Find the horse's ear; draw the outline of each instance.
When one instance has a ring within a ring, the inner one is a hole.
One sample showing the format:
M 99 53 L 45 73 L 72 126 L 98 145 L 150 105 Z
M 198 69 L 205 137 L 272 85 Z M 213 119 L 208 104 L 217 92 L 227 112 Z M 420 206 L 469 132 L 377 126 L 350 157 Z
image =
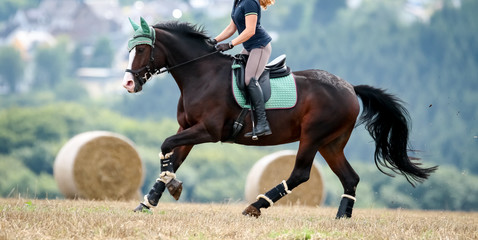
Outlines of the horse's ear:
M 144 33 L 150 33 L 150 28 L 147 22 L 141 17 L 140 18 L 141 24 L 141 28 L 142 28 Z
M 128 18 L 135 32 L 138 28 L 139 29 L 140 26 L 133 22 L 135 21 L 131 20 L 131 18 Z

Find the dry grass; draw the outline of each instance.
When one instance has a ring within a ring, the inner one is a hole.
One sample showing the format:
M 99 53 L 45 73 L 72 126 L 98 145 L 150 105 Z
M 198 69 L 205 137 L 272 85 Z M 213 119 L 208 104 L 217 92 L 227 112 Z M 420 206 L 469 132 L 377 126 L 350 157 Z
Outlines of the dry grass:
M 152 214 L 144 213 L 132 213 L 132 208 L 136 207 L 137 202 L 120 202 L 72 200 L 0 199 L 0 239 L 478 239 L 478 213 L 370 209 L 355 209 L 353 219 L 334 220 L 336 208 L 312 207 L 298 207 L 276 206 L 265 210 L 259 219 L 241 216 L 241 212 L 248 204 L 203 204 L 161 203 Z

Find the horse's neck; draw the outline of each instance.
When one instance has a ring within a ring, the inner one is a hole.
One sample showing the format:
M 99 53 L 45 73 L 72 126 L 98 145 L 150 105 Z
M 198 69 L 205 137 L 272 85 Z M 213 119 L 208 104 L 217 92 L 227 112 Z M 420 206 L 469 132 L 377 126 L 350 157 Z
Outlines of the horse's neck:
M 182 39 L 166 31 L 160 30 L 158 28 L 156 36 L 161 36 L 160 48 L 166 56 L 166 61 L 169 66 L 171 75 L 173 76 L 182 93 L 186 89 L 202 88 L 206 83 L 210 83 L 217 79 L 226 77 L 227 70 L 231 71 L 232 57 L 218 53 L 210 55 L 212 52 L 212 48 L 209 52 L 200 42 L 188 39 Z
M 176 69 L 171 70 L 171 74 L 174 78 L 177 84 L 181 91 L 186 90 L 192 90 L 201 89 L 206 85 L 216 85 L 215 83 L 221 80 L 226 80 L 223 78 L 231 78 L 230 74 L 226 74 L 231 72 L 232 59 L 226 56 L 219 53 L 217 53 L 210 56 L 205 57 L 191 62 L 180 67 Z M 190 61 L 202 56 L 204 56 L 209 53 L 207 53 L 200 56 L 191 58 L 191 59 L 185 61 Z

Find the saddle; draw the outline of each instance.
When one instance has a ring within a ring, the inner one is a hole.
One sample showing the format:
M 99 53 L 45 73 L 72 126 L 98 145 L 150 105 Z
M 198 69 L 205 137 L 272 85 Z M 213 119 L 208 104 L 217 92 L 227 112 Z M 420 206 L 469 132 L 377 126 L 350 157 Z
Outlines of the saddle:
M 291 71 L 289 67 L 286 64 L 286 55 L 284 54 L 279 56 L 266 65 L 265 69 L 258 80 L 262 90 L 264 97 L 264 102 L 266 102 L 270 99 L 271 95 L 271 87 L 270 78 L 276 78 L 285 77 L 289 75 Z M 234 57 L 234 61 L 232 67 L 233 73 L 236 77 L 237 85 L 243 96 L 248 99 L 245 81 L 245 67 L 249 56 L 242 54 L 238 54 Z
M 291 79 L 293 80 L 288 81 L 288 85 L 284 83 L 283 88 L 290 90 L 280 92 L 288 92 L 292 89 L 293 93 L 292 105 L 285 107 L 288 108 L 295 106 L 296 98 L 295 82 L 292 77 L 290 68 L 285 65 L 286 55 L 283 54 L 267 64 L 264 71 L 258 81 L 262 89 L 264 97 L 264 102 L 268 102 L 272 95 L 271 78 L 276 80 L 273 85 L 283 84 L 284 80 Z M 245 68 L 247 61 L 248 55 L 239 54 L 234 57 L 234 61 L 232 66 L 234 79 L 233 80 L 233 92 L 234 92 L 235 85 L 245 100 L 243 104 L 250 104 L 250 99 L 247 93 L 245 81 Z M 233 125 L 233 128 L 230 136 L 227 142 L 234 142 L 236 137 L 242 129 L 244 125 L 244 120 L 246 115 L 249 110 L 246 106 L 243 106 L 242 110 Z M 283 95 L 275 93 L 275 99 Z M 251 113 L 252 122 L 254 122 L 253 115 Z M 291 83 L 294 86 L 290 86 Z M 238 99 L 236 96 L 236 102 Z

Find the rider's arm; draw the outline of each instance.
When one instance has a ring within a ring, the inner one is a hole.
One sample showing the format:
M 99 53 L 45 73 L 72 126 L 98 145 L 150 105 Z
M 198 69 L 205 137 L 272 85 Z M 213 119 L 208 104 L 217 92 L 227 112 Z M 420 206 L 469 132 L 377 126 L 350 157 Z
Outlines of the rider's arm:
M 233 21 L 231 20 L 230 24 L 217 36 L 213 39 L 217 40 L 217 42 L 220 42 L 226 39 L 227 39 L 233 35 L 237 30 L 237 29 Z
M 236 38 L 231 41 L 231 44 L 234 46 L 238 45 L 246 41 L 251 38 L 255 34 L 257 22 L 257 18 L 258 18 L 256 14 L 250 14 L 245 17 L 246 27 L 244 31 Z

